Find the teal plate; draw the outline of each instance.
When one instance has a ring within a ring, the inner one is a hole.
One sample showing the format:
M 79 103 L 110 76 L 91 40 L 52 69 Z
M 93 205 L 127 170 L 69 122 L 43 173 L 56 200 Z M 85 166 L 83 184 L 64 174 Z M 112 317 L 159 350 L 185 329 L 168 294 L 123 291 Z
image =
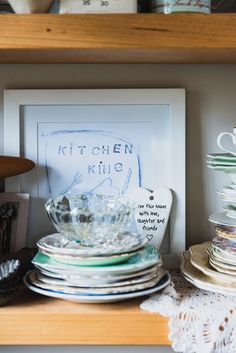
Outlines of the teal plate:
M 228 153 L 210 153 L 212 154 L 207 154 L 207 158 L 209 158 L 216 161 L 227 161 L 236 162 L 236 156 L 232 155 Z
M 127 261 L 130 258 L 134 256 L 140 252 L 141 251 L 136 251 L 134 252 L 117 255 L 98 257 L 88 257 L 84 258 L 72 256 L 60 255 L 51 254 L 51 253 L 44 251 L 41 252 L 58 262 L 71 265 L 88 266 L 96 266 L 113 265 Z
M 114 265 L 91 266 L 71 265 L 58 262 L 46 255 L 39 252 L 34 258 L 32 262 L 36 267 L 41 268 L 45 270 L 50 270 L 54 272 L 76 274 L 94 274 L 98 275 L 130 273 L 138 271 L 149 267 L 155 264 L 160 264 L 161 267 L 162 261 L 159 253 L 154 247 L 148 246 L 143 250 L 136 255 L 130 258 L 126 261 L 120 264 Z

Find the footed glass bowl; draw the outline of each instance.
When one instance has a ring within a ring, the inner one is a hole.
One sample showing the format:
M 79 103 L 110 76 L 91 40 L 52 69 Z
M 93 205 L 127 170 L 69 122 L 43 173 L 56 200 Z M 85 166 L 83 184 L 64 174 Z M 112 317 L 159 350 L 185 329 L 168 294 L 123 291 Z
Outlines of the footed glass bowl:
M 68 237 L 72 237 L 84 245 L 91 246 L 103 243 L 111 240 L 125 229 L 133 218 L 134 211 L 135 207 L 133 203 L 126 198 L 122 196 L 117 197 L 111 196 L 84 194 L 75 195 L 72 197 L 64 196 L 60 196 L 56 198 L 51 198 L 46 202 L 45 207 L 50 220 L 58 231 Z

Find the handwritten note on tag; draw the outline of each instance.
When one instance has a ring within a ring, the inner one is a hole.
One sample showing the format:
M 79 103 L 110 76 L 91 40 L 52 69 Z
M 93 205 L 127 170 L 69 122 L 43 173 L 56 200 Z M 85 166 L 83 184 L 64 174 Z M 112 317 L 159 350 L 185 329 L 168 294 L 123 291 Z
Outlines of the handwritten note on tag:
M 167 188 L 158 188 L 153 192 L 143 188 L 139 188 L 134 192 L 136 205 L 135 218 L 137 229 L 139 233 L 144 235 L 149 240 L 149 244 L 154 246 L 159 249 L 165 234 L 166 227 L 168 223 L 170 213 L 173 200 L 171 190 Z

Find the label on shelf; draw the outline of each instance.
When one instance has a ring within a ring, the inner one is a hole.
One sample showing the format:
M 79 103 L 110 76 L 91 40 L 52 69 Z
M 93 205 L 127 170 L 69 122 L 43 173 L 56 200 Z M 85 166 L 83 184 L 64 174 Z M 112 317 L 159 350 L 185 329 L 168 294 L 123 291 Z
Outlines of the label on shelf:
M 137 13 L 137 0 L 81 0 L 60 0 L 60 13 Z
M 211 5 L 210 0 L 158 0 L 152 0 L 151 3 L 152 8 L 152 12 L 155 12 L 168 14 L 178 12 L 193 12 L 210 13 L 211 11 Z

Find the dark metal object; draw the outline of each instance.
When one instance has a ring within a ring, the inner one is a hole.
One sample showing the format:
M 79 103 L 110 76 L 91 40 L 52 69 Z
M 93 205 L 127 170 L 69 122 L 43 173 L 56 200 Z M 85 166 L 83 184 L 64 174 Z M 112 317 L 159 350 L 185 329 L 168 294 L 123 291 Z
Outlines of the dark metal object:
M 19 286 L 24 276 L 33 266 L 31 262 L 32 258 L 33 258 L 37 251 L 36 249 L 24 248 L 20 251 L 15 253 L 0 256 L 0 307 L 6 304 L 10 301 L 17 295 Z

